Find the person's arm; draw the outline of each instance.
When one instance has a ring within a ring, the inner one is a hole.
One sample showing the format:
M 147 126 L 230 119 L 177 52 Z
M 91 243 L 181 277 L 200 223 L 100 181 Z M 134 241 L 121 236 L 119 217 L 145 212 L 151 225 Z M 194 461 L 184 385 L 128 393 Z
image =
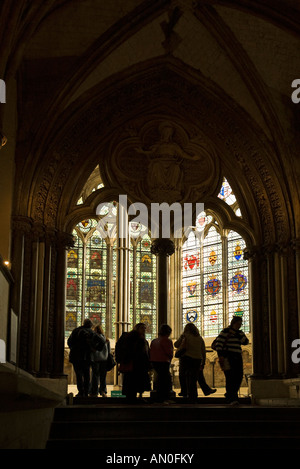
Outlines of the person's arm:
M 177 341 L 175 341 L 174 345 L 176 348 L 180 347 L 181 344 L 184 338 L 184 335 L 181 335 Z

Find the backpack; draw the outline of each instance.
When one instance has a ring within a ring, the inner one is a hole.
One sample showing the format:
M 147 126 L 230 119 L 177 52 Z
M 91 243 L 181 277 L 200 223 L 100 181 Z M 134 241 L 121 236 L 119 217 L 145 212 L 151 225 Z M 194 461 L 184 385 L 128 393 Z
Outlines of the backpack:
M 98 334 L 94 332 L 91 334 L 94 334 L 87 339 L 91 351 L 99 351 L 99 352 L 103 350 L 106 344 L 106 342 L 105 338 L 101 335 Z

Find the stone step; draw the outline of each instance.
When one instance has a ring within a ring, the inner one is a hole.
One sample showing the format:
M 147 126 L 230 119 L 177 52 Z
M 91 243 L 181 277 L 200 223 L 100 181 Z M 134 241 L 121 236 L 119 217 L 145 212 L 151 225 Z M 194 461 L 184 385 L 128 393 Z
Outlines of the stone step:
M 238 435 L 228 437 L 224 436 L 220 437 L 186 437 L 183 435 L 175 437 L 164 436 L 164 438 L 146 437 L 141 436 L 138 438 L 105 438 L 51 439 L 48 441 L 46 449 L 63 449 L 65 450 L 96 449 L 109 455 L 113 452 L 132 451 L 132 454 L 138 455 L 145 451 L 151 452 L 158 451 L 166 453 L 172 451 L 176 453 L 186 451 L 195 452 L 202 454 L 207 450 L 228 451 L 228 448 L 238 448 L 242 449 L 243 453 L 247 450 L 275 450 L 275 451 L 298 448 L 300 443 L 300 438 L 296 437 L 280 437 L 276 438 L 267 436 L 265 437 L 242 437 Z
M 55 409 L 55 421 L 99 421 L 103 420 L 108 421 L 126 420 L 128 421 L 141 420 L 141 415 L 143 420 L 148 421 L 163 420 L 172 421 L 195 420 L 200 422 L 203 420 L 223 420 L 240 419 L 249 421 L 254 420 L 266 420 L 295 421 L 300 422 L 300 408 L 278 407 L 274 408 L 270 407 L 250 406 L 240 405 L 236 407 L 232 407 L 227 405 L 181 405 L 177 404 L 165 405 L 152 404 L 138 405 L 131 405 L 113 404 L 106 402 L 97 405 L 89 404 L 84 405 L 60 406 Z
M 274 408 L 249 405 L 243 405 L 232 407 L 223 404 L 215 405 L 206 405 L 174 404 L 170 405 L 146 404 L 127 405 L 120 403 L 113 403 L 108 399 L 100 399 L 100 404 L 89 404 L 87 398 L 84 405 L 73 405 L 61 406 L 56 408 L 47 446 L 48 449 L 95 449 L 106 451 L 135 449 L 135 453 L 139 450 L 186 450 L 190 448 L 214 449 L 212 448 L 224 449 L 237 442 L 245 449 L 263 449 L 292 448 L 300 444 L 300 408 L 278 407 Z
M 129 420 L 107 421 L 83 421 L 61 422 L 54 422 L 51 429 L 50 438 L 68 439 L 71 438 L 100 438 L 113 437 L 117 438 L 130 437 L 136 437 L 143 428 L 143 437 L 154 437 L 177 436 L 179 431 L 183 433 L 186 437 L 195 437 L 199 438 L 216 436 L 221 437 L 225 432 L 227 437 L 239 435 L 241 437 L 269 436 L 270 437 L 292 437 L 299 433 L 299 421 L 285 422 L 272 420 L 268 421 L 255 420 L 251 421 L 243 420 L 230 420 L 183 420 L 173 420 L 170 426 L 170 421 L 166 420 L 147 421 L 143 420 L 127 421 Z

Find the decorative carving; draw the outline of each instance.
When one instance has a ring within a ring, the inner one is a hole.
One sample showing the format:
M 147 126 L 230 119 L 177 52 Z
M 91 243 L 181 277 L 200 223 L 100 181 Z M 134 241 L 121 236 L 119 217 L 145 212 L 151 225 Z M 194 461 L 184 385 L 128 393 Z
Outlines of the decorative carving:
M 81 110 L 80 118 L 67 128 L 62 141 L 49 151 L 53 154 L 44 158 L 50 163 L 42 171 L 36 186 L 31 215 L 34 219 L 56 228 L 58 210 L 62 199 L 70 189 L 67 185 L 75 170 L 82 165 L 82 159 L 87 150 L 87 139 L 95 149 L 97 139 L 104 141 L 111 131 L 111 127 L 120 129 L 119 138 L 123 134 L 123 157 L 127 149 L 125 172 L 130 171 L 136 179 L 125 176 L 123 167 L 119 168 L 114 164 L 119 179 L 109 177 L 108 168 L 104 169 L 107 187 L 117 186 L 136 196 L 141 201 L 149 190 L 147 184 L 147 169 L 140 154 L 132 150 L 137 147 L 149 149 L 154 142 L 159 140 L 158 129 L 158 119 L 152 130 L 152 139 L 146 141 L 141 133 L 143 124 L 146 120 L 143 110 L 152 107 L 154 102 L 176 103 L 176 109 L 180 110 L 181 122 L 196 122 L 207 141 L 212 141 L 225 149 L 222 159 L 229 167 L 234 165 L 247 182 L 249 191 L 253 196 L 260 221 L 263 242 L 268 244 L 287 239 L 289 231 L 288 219 L 280 190 L 269 169 L 267 162 L 273 150 L 264 136 L 254 127 L 244 126 L 242 130 L 236 119 L 235 112 L 228 112 L 230 103 L 213 98 L 203 82 L 200 86 L 191 83 L 172 70 L 172 58 L 171 67 L 158 65 L 155 72 L 149 74 L 138 81 L 128 83 L 118 90 L 113 89 Z M 189 160 L 188 165 L 194 165 L 194 171 L 182 171 L 182 183 L 189 194 L 185 192 L 186 200 L 199 196 L 198 201 L 205 195 L 202 191 L 195 190 L 194 182 L 198 176 L 197 161 Z M 181 136 L 187 132 L 172 120 L 175 129 L 171 139 L 190 155 L 197 154 L 184 147 L 191 143 L 191 136 L 186 140 Z M 98 145 L 102 155 L 113 148 Z M 205 159 L 212 158 L 210 150 L 206 146 Z M 125 123 L 131 131 L 124 135 Z M 131 146 L 127 144 L 126 136 L 132 139 Z M 211 171 L 215 182 L 217 170 Z M 39 154 L 45 155 L 46 149 L 40 149 Z M 130 116 L 138 116 L 138 119 L 130 121 Z M 185 166 L 188 160 L 183 159 L 180 163 Z M 66 127 L 70 120 L 65 116 Z M 171 115 L 173 110 L 169 111 L 164 115 Z M 138 180 L 141 174 L 145 181 Z M 211 189 L 208 183 L 205 188 Z M 62 212 L 60 218 L 65 219 Z M 96 157 L 92 164 L 97 163 Z M 188 129 L 190 136 L 192 132 Z
M 218 181 L 218 174 L 216 175 L 218 165 L 213 150 L 208 148 L 198 136 L 191 141 L 188 137 L 187 132 L 175 122 L 152 120 L 142 126 L 137 137 L 128 135 L 114 145 L 112 149 L 113 157 L 106 159 L 107 170 L 118 185 L 126 189 L 133 198 L 149 203 L 154 202 L 171 204 L 175 202 L 192 202 L 201 201 L 204 193 L 212 192 L 215 188 L 213 181 Z M 191 200 L 192 196 L 196 200 Z

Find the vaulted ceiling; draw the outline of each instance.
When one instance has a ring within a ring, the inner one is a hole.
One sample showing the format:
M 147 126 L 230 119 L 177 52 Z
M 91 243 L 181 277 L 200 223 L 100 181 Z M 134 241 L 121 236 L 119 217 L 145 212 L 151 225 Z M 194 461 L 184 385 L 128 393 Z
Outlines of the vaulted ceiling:
M 16 79 L 18 94 L 17 188 L 15 212 L 35 216 L 40 212 L 44 213 L 48 201 L 57 208 L 66 187 L 71 194 L 61 217 L 65 216 L 76 201 L 87 179 L 101 159 L 99 152 L 107 151 L 107 142 L 119 129 L 143 115 L 182 118 L 189 132 L 196 128 L 210 145 L 215 144 L 223 167 L 229 172 L 239 162 L 240 168 L 231 182 L 233 186 L 249 166 L 249 188 L 234 187 L 252 207 L 250 198 L 257 199 L 253 204 L 266 225 L 287 225 L 284 229 L 296 235 L 296 221 L 299 216 L 299 108 L 291 100 L 291 83 L 299 74 L 300 3 L 292 0 L 160 0 L 154 1 L 126 0 L 79 0 L 17 1 L 4 0 L 1 7 L 0 24 L 0 42 L 4 45 L 0 60 L 0 74 L 9 83 Z M 255 220 L 249 215 L 249 222 L 255 230 Z M 270 205 L 270 216 L 264 204 L 267 200 Z M 232 161 L 225 155 L 229 152 L 235 157 Z M 36 201 L 34 207 L 33 196 L 39 195 Z M 256 185 L 255 176 L 261 181 Z

